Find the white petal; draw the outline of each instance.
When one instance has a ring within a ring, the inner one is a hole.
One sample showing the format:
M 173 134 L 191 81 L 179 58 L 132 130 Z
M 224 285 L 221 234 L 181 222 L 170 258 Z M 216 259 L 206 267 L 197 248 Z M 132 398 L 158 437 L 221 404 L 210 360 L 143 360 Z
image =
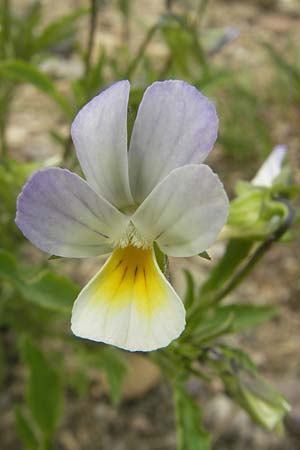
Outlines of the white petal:
M 147 240 L 157 242 L 162 251 L 171 256 L 190 256 L 195 255 L 207 249 L 215 240 L 227 219 L 229 208 L 228 200 L 222 184 L 216 174 L 206 165 L 196 165 L 192 164 L 174 170 L 158 184 L 137 210 L 131 219 L 140 234 Z
M 55 168 L 48 168 L 36 172 L 27 182 L 18 198 L 17 207 L 16 223 L 27 238 L 40 249 L 54 255 L 69 257 L 83 257 L 99 255 L 111 251 L 113 242 L 121 237 L 128 225 L 128 218 L 120 212 L 103 198 L 97 195 L 84 180 L 77 175 L 65 169 Z
M 185 325 L 185 312 L 182 302 L 160 271 L 157 264 L 152 249 L 144 250 L 129 246 L 123 249 L 117 249 L 103 267 L 80 293 L 73 307 L 71 327 L 74 335 L 99 342 L 104 342 L 131 351 L 150 351 L 166 346 L 180 335 Z
M 71 129 L 71 133 L 79 161 L 86 178 L 91 187 L 118 208 L 121 208 L 132 204 L 132 197 L 130 191 L 128 175 L 127 140 L 127 111 L 128 99 L 130 87 L 129 82 L 125 80 L 116 83 L 95 97 L 79 111 L 73 122 Z
M 262 165 L 253 179 L 252 184 L 256 186 L 267 187 L 271 187 L 273 182 L 276 177 L 280 174 L 284 158 L 286 157 L 287 147 L 283 145 L 279 145 L 274 147 L 274 148 L 268 157 Z
M 218 129 L 218 119 L 214 105 L 194 87 L 182 81 L 174 80 L 169 80 L 162 82 L 155 82 L 146 90 L 138 111 L 132 134 L 129 153 L 129 163 L 130 183 L 133 196 L 137 203 L 141 203 L 159 181 L 175 168 L 192 163 L 202 163 L 215 143 Z

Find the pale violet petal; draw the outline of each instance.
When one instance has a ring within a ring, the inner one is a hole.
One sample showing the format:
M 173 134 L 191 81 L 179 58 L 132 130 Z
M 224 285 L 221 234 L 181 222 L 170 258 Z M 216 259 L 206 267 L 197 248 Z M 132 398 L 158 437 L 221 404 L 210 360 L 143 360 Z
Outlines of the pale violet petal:
M 202 163 L 213 146 L 217 137 L 218 127 L 218 119 L 214 105 L 194 87 L 183 81 L 171 80 L 154 83 L 146 90 L 138 111 L 132 134 L 129 153 L 129 170 L 131 190 L 135 201 L 140 204 L 152 190 L 156 184 L 175 168 L 192 163 Z
M 283 162 L 285 158 L 287 151 L 287 147 L 284 145 L 276 145 L 268 157 L 264 162 L 253 179 L 252 182 L 253 185 L 263 187 L 271 187 L 274 180 L 281 172 Z
M 71 328 L 74 334 L 80 337 L 113 345 L 131 351 L 151 351 L 166 346 L 180 335 L 185 326 L 185 312 L 182 302 L 172 287 L 167 281 L 158 267 L 152 249 L 145 250 L 130 246 L 123 249 L 117 249 L 102 268 L 80 293 L 73 307 Z
M 185 257 L 195 255 L 205 250 L 212 245 L 227 219 L 229 208 L 228 198 L 218 177 L 208 166 L 191 164 L 174 170 L 158 184 L 137 210 L 131 219 L 140 234 L 148 241 L 156 241 L 163 252 L 171 256 L 180 256 Z
M 72 124 L 71 129 L 71 134 L 80 164 L 87 181 L 94 190 L 105 198 L 119 209 L 132 204 L 132 199 L 130 191 L 128 173 L 127 140 L 127 109 L 130 86 L 128 81 L 124 80 L 116 83 L 96 96 L 79 111 Z
M 84 257 L 102 254 L 111 251 L 113 241 L 118 240 L 128 225 L 128 218 L 119 211 L 102 197 L 97 195 L 84 180 L 77 175 L 65 169 L 55 168 L 48 168 L 36 172 L 27 182 L 18 198 L 17 206 L 16 223 L 26 237 L 40 249 L 54 255 L 69 257 Z

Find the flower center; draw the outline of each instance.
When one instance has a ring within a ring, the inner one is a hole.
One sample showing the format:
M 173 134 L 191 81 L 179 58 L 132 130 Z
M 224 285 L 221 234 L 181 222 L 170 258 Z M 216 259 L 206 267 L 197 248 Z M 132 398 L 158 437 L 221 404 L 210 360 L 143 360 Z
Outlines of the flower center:
M 129 246 L 130 245 L 134 247 L 145 249 L 147 249 L 151 247 L 151 242 L 144 238 L 137 229 L 132 222 L 130 222 L 125 232 L 118 241 L 114 242 L 114 246 L 117 248 L 124 248 Z

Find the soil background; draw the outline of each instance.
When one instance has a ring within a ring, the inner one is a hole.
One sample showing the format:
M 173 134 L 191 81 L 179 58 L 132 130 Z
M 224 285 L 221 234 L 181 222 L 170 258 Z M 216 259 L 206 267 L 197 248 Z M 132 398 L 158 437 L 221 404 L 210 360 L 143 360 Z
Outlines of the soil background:
M 232 343 L 248 350 L 264 375 L 268 377 L 285 395 L 293 407 L 286 420 L 286 435 L 282 437 L 263 431 L 256 425 L 224 395 L 221 384 L 215 383 L 208 387 L 193 379 L 189 383 L 188 388 L 196 400 L 205 405 L 205 422 L 213 437 L 213 450 L 300 450 L 300 389 L 299 385 L 300 367 L 300 296 L 299 243 L 279 244 L 271 250 L 245 283 L 235 292 L 235 298 L 260 304 L 274 304 L 280 307 L 281 315 L 264 325 L 233 339 Z M 140 371 L 141 362 L 134 362 L 139 375 L 136 379 L 141 388 L 129 384 L 125 390 L 125 399 L 119 407 L 112 406 L 106 395 L 101 378 L 95 375 L 88 395 L 77 399 L 70 393 L 67 400 L 65 418 L 57 437 L 57 449 L 62 450 L 176 450 L 176 441 L 174 415 L 171 392 L 166 382 L 153 370 Z M 240 30 L 240 37 L 225 49 L 220 58 L 227 59 L 228 63 L 237 70 L 245 64 L 258 73 L 256 80 L 258 88 L 270 75 L 270 63 L 259 44 L 260 38 L 279 46 L 288 34 L 300 43 L 300 1 L 225 1 L 215 0 L 210 3 L 204 26 L 220 26 L 234 27 Z M 63 130 L 67 127 L 60 119 L 53 104 L 31 87 L 25 86 L 20 91 L 15 102 L 8 132 L 10 146 L 15 157 L 24 160 L 42 159 L 56 156 L 60 150 L 49 136 L 48 128 Z M 0 448 L 4 450 L 22 449 L 13 429 L 13 404 L 22 388 L 17 382 L 11 384 L 1 399 L 3 414 L 0 423 Z M 143 36 L 144 29 L 152 24 L 165 7 L 165 2 L 157 0 L 150 1 L 133 1 L 132 46 L 134 52 Z M 121 18 L 110 2 L 105 2 L 99 18 L 96 40 L 108 49 L 114 49 L 121 38 Z M 63 90 L 64 78 L 73 79 L 82 69 L 79 59 L 71 55 L 66 59 L 55 54 L 43 63 L 46 71 L 55 75 Z M 289 123 L 275 123 L 272 132 L 281 142 L 287 142 L 290 148 L 289 159 L 296 165 L 299 161 L 299 118 Z M 183 287 L 182 267 L 187 267 L 200 277 L 210 269 L 210 262 L 193 258 L 188 260 L 171 260 L 171 269 L 177 290 L 182 293 Z M 230 163 L 224 164 L 218 145 L 210 160 L 225 181 L 225 185 L 230 189 L 241 174 L 247 176 L 243 167 L 236 167 L 230 171 Z M 45 0 L 46 19 L 65 13 L 85 2 L 77 0 Z M 80 282 L 85 282 L 98 267 L 98 262 L 83 262 L 77 276 Z M 216 259 L 222 250 L 222 244 L 217 244 L 210 252 Z M 155 42 L 151 50 L 159 57 L 164 51 Z M 82 22 L 80 31 L 81 39 L 86 39 L 86 23 Z M 26 0 L 18 0 L 15 6 L 21 8 Z M 258 167 L 261 162 L 255 161 L 254 166 Z

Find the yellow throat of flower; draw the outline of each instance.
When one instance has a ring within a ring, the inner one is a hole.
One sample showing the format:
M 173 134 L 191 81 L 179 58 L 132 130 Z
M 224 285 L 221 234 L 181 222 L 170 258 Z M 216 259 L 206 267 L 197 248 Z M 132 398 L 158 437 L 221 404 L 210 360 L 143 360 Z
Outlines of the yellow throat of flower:
M 115 250 L 101 272 L 94 286 L 95 291 L 94 300 L 97 303 L 105 300 L 110 303 L 110 308 L 120 308 L 133 301 L 137 309 L 150 316 L 158 307 L 163 305 L 166 294 L 166 289 L 165 282 L 159 273 L 154 260 L 155 257 L 151 248 L 143 249 L 130 245 L 124 248 L 119 248 Z

